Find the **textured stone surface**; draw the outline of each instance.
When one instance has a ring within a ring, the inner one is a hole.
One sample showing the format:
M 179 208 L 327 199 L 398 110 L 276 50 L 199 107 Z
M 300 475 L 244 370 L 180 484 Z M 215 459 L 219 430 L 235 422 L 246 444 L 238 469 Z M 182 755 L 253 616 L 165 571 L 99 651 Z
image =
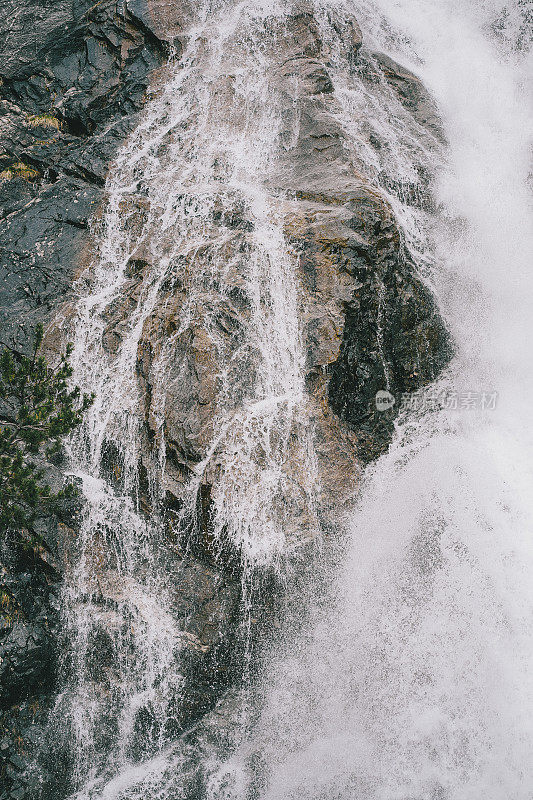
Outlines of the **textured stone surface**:
M 327 396 L 329 411 L 348 424 L 348 432 L 336 420 L 336 430 L 318 420 L 319 439 L 334 442 L 342 429 L 339 458 L 324 461 L 324 474 L 331 474 L 331 461 L 337 481 L 351 471 L 350 460 L 365 461 L 375 457 L 386 447 L 391 434 L 394 411 L 389 414 L 377 413 L 374 400 L 377 391 L 387 389 L 395 395 L 414 391 L 433 380 L 450 358 L 449 337 L 429 291 L 424 287 L 402 244 L 398 222 L 383 196 L 376 191 L 352 147 L 347 147 L 335 96 L 316 97 L 320 93 L 304 79 L 300 81 L 298 103 L 287 104 L 287 140 L 295 126 L 292 116 L 298 113 L 298 137 L 281 160 L 276 185 L 295 199 L 284 209 L 286 234 L 300 253 L 301 279 L 304 289 L 305 325 L 309 388 L 318 400 Z M 357 62 L 363 41 L 355 19 L 333 20 L 359 81 L 386 79 L 422 134 L 442 139 L 440 124 L 431 98 L 417 77 L 380 53 Z M 314 40 L 312 55 L 327 75 L 328 56 L 316 34 L 312 16 L 297 16 L 288 26 L 298 25 L 299 39 L 287 38 L 291 59 L 305 59 L 304 41 Z M 351 459 L 345 444 L 351 438 Z M 302 33 L 302 28 L 308 31 L 307 40 Z
M 431 298 L 401 245 L 400 230 L 390 207 L 374 188 L 353 144 L 349 150 L 339 117 L 332 60 L 308 3 L 296 3 L 292 17 L 272 23 L 276 34 L 269 52 L 271 89 L 279 94 L 283 123 L 279 167 L 269 178 L 288 243 L 298 252 L 306 358 L 309 419 L 314 428 L 321 487 L 320 510 L 323 523 L 350 498 L 362 464 L 382 452 L 390 439 L 393 416 L 375 413 L 374 396 L 380 388 L 397 393 L 414 391 L 434 378 L 450 355 L 447 333 Z M 89 263 L 93 246 L 89 222 L 103 202 L 105 177 L 118 146 L 135 126 L 146 98 L 166 73 L 162 65 L 169 53 L 180 55 L 190 19 L 190 4 L 165 0 L 102 0 L 6 0 L 0 10 L 0 217 L 0 324 L 5 335 L 56 313 L 77 272 Z M 158 359 L 170 338 L 174 349 L 164 386 L 166 453 L 165 487 L 169 516 L 178 508 L 194 466 L 205 456 L 213 433 L 220 367 L 203 318 L 181 333 L 180 322 L 191 285 L 185 280 L 165 285 L 143 329 L 137 357 L 145 423 L 143 457 L 148 468 L 160 409 L 155 403 Z M 38 798 L 22 776 L 47 710 L 55 680 L 55 610 L 59 559 L 43 553 L 43 563 L 29 571 L 6 567 L 4 579 L 16 601 L 0 636 L 1 714 L 0 757 L 5 797 Z M 191 541 L 187 557 L 177 551 L 168 563 L 174 590 L 173 612 L 182 625 L 187 687 L 173 722 L 177 734 L 207 713 L 234 679 L 242 652 L 236 625 L 240 611 L 239 572 L 215 565 L 209 546 L 209 501 L 215 469 L 206 473 L 200 496 L 203 537 Z M 358 80 L 387 85 L 428 144 L 443 137 L 432 101 L 417 77 L 383 55 L 365 54 L 355 18 L 333 19 L 343 53 Z M 215 306 L 222 352 L 229 355 L 238 348 L 249 311 L 240 274 L 233 268 L 227 278 L 232 287 L 223 300 L 207 291 L 202 299 L 206 317 Z M 108 310 L 104 340 L 110 354 L 117 351 L 128 315 L 135 306 L 142 282 L 152 265 L 149 248 L 132 258 L 120 301 Z M 212 228 L 231 237 L 233 250 L 245 252 L 250 228 L 240 208 L 223 208 L 214 208 Z M 220 708 L 208 715 L 188 744 L 191 753 L 205 742 L 223 739 L 231 712 Z M 106 658 L 106 632 L 103 624 L 96 647 L 95 675 L 101 692 L 109 691 L 100 669 Z M 60 524 L 64 563 L 68 566 L 75 525 L 67 514 Z M 110 570 L 100 576 L 103 600 L 114 601 L 116 575 Z M 217 102 L 233 103 L 232 75 L 223 75 Z M 297 506 L 301 477 L 289 451 L 287 461 Z M 61 797 L 60 776 L 53 777 L 54 764 L 49 763 L 49 798 Z M 313 523 L 297 517 L 299 529 L 313 531 Z M 191 765 L 191 798 L 198 777 Z M 367 140 L 378 149 L 381 145 L 373 131 Z M 145 213 L 142 197 L 136 202 L 138 217 Z M 194 253 L 197 267 L 209 253 Z M 49 531 L 52 551 L 58 530 Z
M 57 650 L 56 643 L 58 621 L 56 588 L 58 576 L 45 564 L 20 561 L 15 564 L 4 561 L 0 570 L 0 797 L 8 797 L 1 790 L 10 792 L 9 796 L 27 797 L 25 771 L 29 762 L 37 752 L 50 695 L 55 686 Z
M 136 123 L 137 113 L 145 102 L 150 80 L 165 59 L 169 44 L 162 41 L 111 0 L 95 3 L 84 0 L 17 2 L 9 0 L 0 7 L 0 163 L 0 324 L 11 331 L 22 322 L 45 318 L 70 285 L 89 243 L 88 220 L 102 200 L 102 190 L 110 162 L 120 143 Z
M 103 188 L 110 163 L 120 143 L 136 123 L 137 116 L 172 44 L 161 40 L 139 20 L 112 0 L 95 3 L 88 0 L 5 0 L 0 11 L 0 340 L 15 336 L 22 347 L 28 346 L 28 330 L 38 321 L 48 320 L 68 292 L 74 275 L 83 266 L 91 248 L 89 221 L 103 200 Z M 40 530 L 51 549 L 27 568 L 9 559 L 2 564 L 2 629 L 0 633 L 0 797 L 35 799 L 42 794 L 25 771 L 37 751 L 56 679 L 57 596 L 60 567 L 56 550 L 58 539 L 57 519 L 40 522 Z M 58 538 L 67 541 L 76 537 L 67 508 Z M 61 795 L 58 764 L 48 764 L 55 776 L 50 796 L 55 799 Z M 171 42 L 178 52 L 179 41 Z
M 284 192 L 277 211 L 283 219 L 287 240 L 299 257 L 310 420 L 314 426 L 323 512 L 337 508 L 352 494 L 361 464 L 379 455 L 389 443 L 396 409 L 378 414 L 375 405 L 376 392 L 387 389 L 397 395 L 418 390 L 436 376 L 450 356 L 448 336 L 430 293 L 422 283 L 402 244 L 399 226 L 390 207 L 358 162 L 357 150 L 348 146 L 318 25 L 306 8 L 274 27 L 272 51 L 264 47 L 271 60 L 272 83 L 282 106 L 281 142 L 291 142 L 279 153 L 277 166 L 270 180 L 273 193 Z M 225 279 L 231 287 L 222 298 L 214 288 L 202 295 L 203 317 L 177 335 L 191 287 L 188 269 L 177 282 L 163 288 L 154 311 L 145 323 L 137 357 L 149 440 L 156 436 L 159 408 L 164 407 L 167 458 L 165 480 L 170 503 L 178 505 L 195 465 L 205 457 L 212 438 L 220 387 L 216 379 L 231 356 L 242 344 L 241 336 L 250 312 L 242 288 L 242 276 L 231 267 L 230 255 L 215 253 L 207 243 L 204 252 L 194 255 L 197 270 L 211 258 L 229 263 Z M 337 20 L 343 45 L 360 79 L 390 82 L 415 126 L 434 140 L 438 126 L 431 99 L 416 77 L 384 57 L 365 56 L 358 64 L 362 38 L 355 19 Z M 242 210 L 235 207 L 214 215 L 212 240 L 228 240 L 230 253 L 246 252 L 248 230 Z M 151 267 L 149 254 L 146 261 L 136 261 L 125 294 L 134 300 L 144 273 Z M 170 338 L 173 346 L 163 387 L 159 386 L 156 366 Z M 123 302 L 109 328 L 109 342 L 117 340 L 129 305 Z M 217 352 L 208 327 L 216 308 L 217 336 L 224 344 Z M 232 81 L 226 76 L 224 101 L 234 114 Z M 289 453 L 287 460 L 294 485 L 302 481 Z M 207 497 L 213 471 L 207 470 L 204 478 Z M 299 529 L 314 528 L 299 520 Z
M 176 48 L 178 53 L 181 48 L 181 39 L 187 26 L 192 20 L 191 3 L 184 0 L 177 2 L 169 2 L 169 0 L 127 0 L 126 4 L 129 14 L 136 20 L 159 41 L 171 45 Z
M 377 391 L 387 389 L 395 395 L 414 391 L 428 383 L 439 373 L 449 356 L 448 336 L 430 293 L 414 273 L 413 267 L 402 251 L 399 231 L 389 208 L 367 185 L 363 184 L 341 208 L 322 197 L 294 204 L 295 211 L 287 218 L 290 235 L 300 247 L 303 278 L 309 297 L 306 327 L 310 386 L 316 387 L 327 386 L 327 394 L 331 410 L 347 423 L 355 435 L 357 458 L 364 461 L 376 456 L 388 443 L 392 426 L 392 415 L 377 412 L 374 401 Z
M 432 134 L 444 142 L 444 135 L 441 122 L 438 115 L 434 101 L 418 77 L 383 53 L 378 53 L 374 56 L 387 83 L 394 89 L 400 101 L 407 109 L 421 126 L 430 130 Z

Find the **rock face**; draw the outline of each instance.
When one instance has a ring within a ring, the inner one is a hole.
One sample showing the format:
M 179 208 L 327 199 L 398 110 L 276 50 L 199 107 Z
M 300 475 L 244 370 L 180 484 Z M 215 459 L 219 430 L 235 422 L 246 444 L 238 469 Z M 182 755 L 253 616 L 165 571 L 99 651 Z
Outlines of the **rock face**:
M 0 701 L 0 722 L 2 739 L 0 745 L 0 772 L 2 776 L 2 787 L 13 791 L 24 788 L 25 783 L 23 773 L 27 765 L 27 756 L 33 753 L 43 732 L 41 723 L 48 699 L 55 685 L 55 668 L 56 658 L 55 639 L 57 620 L 53 600 L 53 592 L 38 568 L 12 572 L 2 578 L 2 630 L 0 634 L 0 674 L 2 689 Z
M 58 515 L 37 520 L 36 527 L 44 543 L 39 553 L 18 552 L 2 541 L 0 556 L 0 797 L 37 797 L 37 790 L 31 789 L 32 779 L 26 770 L 38 753 L 46 734 L 46 723 L 53 696 L 57 688 L 58 638 L 60 627 L 59 602 L 59 585 L 61 570 L 57 556 L 59 543 L 65 539 L 75 539 L 79 506 L 78 500 L 64 501 Z M 63 481 L 59 471 L 48 469 L 47 480 L 57 490 Z
M 121 14 L 112 0 L 96 3 L 85 0 L 41 0 L 37 2 L 5 2 L 0 11 L 0 115 L 0 203 L 2 218 L 0 231 L 2 324 L 12 329 L 23 320 L 43 319 L 69 287 L 82 262 L 88 239 L 88 221 L 102 201 L 102 192 L 109 166 L 118 145 L 136 124 L 137 114 L 145 101 L 150 79 L 166 58 L 170 44 L 160 39 L 126 7 Z
M 352 493 L 359 466 L 380 454 L 388 444 L 401 395 L 412 392 L 433 380 L 451 356 L 448 336 L 431 295 L 418 276 L 392 208 L 373 183 L 371 174 L 359 153 L 368 142 L 350 142 L 342 123 L 343 110 L 333 91 L 334 62 L 314 16 L 304 9 L 286 18 L 269 22 L 269 38 L 264 41 L 264 55 L 269 61 L 269 88 L 279 101 L 281 147 L 267 180 L 289 246 L 298 257 L 309 412 L 315 435 L 322 510 L 337 508 Z M 238 203 L 231 207 L 214 207 L 209 223 L 209 239 L 199 252 L 192 253 L 198 271 L 211 262 L 228 261 L 223 292 L 217 286 L 202 290 L 202 309 L 194 323 L 179 333 L 189 299 L 194 292 L 194 271 L 185 267 L 179 281 L 167 281 L 143 328 L 138 355 L 148 442 L 156 437 L 160 407 L 164 407 L 167 463 L 165 477 L 170 506 L 179 505 L 196 464 L 207 457 L 222 393 L 218 377 L 237 357 L 251 315 L 242 274 L 232 266 L 231 259 L 250 248 L 250 220 Z M 352 65 L 353 79 L 364 85 L 378 82 L 386 102 L 395 102 L 395 113 L 435 148 L 442 138 L 433 104 L 417 78 L 384 56 L 361 52 L 362 37 L 355 19 L 332 20 L 344 58 Z M 126 293 L 132 308 L 155 263 L 145 242 L 142 259 L 133 259 Z M 225 63 L 224 87 L 216 96 L 228 118 L 240 120 L 235 77 Z M 114 311 L 106 333 L 111 350 L 120 339 L 120 330 L 129 307 L 124 303 Z M 385 413 L 376 409 L 375 396 L 382 389 L 398 397 L 397 408 Z M 165 372 L 165 386 L 160 386 L 160 363 L 170 339 L 173 350 Z M 203 483 L 207 498 L 218 466 L 216 453 Z M 237 408 L 239 393 L 246 394 L 245 381 L 237 374 L 231 379 Z M 426 179 L 425 196 L 413 197 L 413 203 L 430 203 Z M 318 523 L 298 521 L 311 532 Z M 240 374 L 251 375 L 251 368 L 244 363 Z M 217 319 L 216 343 L 210 324 Z M 302 477 L 292 473 L 293 480 L 303 485 Z M 289 454 L 288 462 L 294 464 L 298 456 Z M 217 249 L 220 241 L 224 242 L 224 253 Z M 373 136 L 375 149 L 383 147 Z
M 50 318 L 70 287 L 75 273 L 84 265 L 89 244 L 89 221 L 102 202 L 105 178 L 116 149 L 136 123 L 137 114 L 145 102 L 149 84 L 167 57 L 171 44 L 159 38 L 127 8 L 122 13 L 115 2 L 30 0 L 4 3 L 0 11 L 0 319 L 2 341 L 14 336 L 22 349 L 30 342 L 32 325 Z M 1 596 L 0 668 L 2 689 L 0 700 L 0 798 L 35 798 L 41 795 L 24 772 L 43 742 L 45 722 L 57 680 L 58 603 L 61 569 L 57 556 L 58 542 L 75 537 L 71 519 L 61 523 L 54 519 L 41 521 L 51 555 L 24 562 L 2 557 Z M 50 796 L 59 797 L 58 781 Z M 50 764 L 50 769 L 58 775 L 57 764 Z
M 395 396 L 414 391 L 433 380 L 448 360 L 450 351 L 447 333 L 429 292 L 423 285 L 403 243 L 399 224 L 389 204 L 371 182 L 368 167 L 359 158 L 357 142 L 349 147 L 327 70 L 330 54 L 320 41 L 313 18 L 304 13 L 291 18 L 288 31 L 299 30 L 300 40 L 287 40 L 288 51 L 279 73 L 284 77 L 292 74 L 285 65 L 312 61 L 318 82 L 310 83 L 307 77 L 299 81 L 299 115 L 298 138 L 281 161 L 277 185 L 295 199 L 286 210 L 286 232 L 301 254 L 302 281 L 306 299 L 306 346 L 310 383 L 327 393 L 330 409 L 346 423 L 355 436 L 355 458 L 364 462 L 378 455 L 388 443 L 393 416 L 376 411 L 375 393 L 386 389 Z M 443 138 L 431 98 L 418 79 L 385 56 L 359 55 L 362 42 L 356 20 L 332 20 L 355 76 L 363 85 L 369 81 L 391 86 L 398 101 L 410 113 L 406 123 L 421 129 L 422 136 Z M 290 134 L 292 108 L 287 104 L 287 138 Z M 384 103 L 390 104 L 392 98 L 384 96 Z M 308 43 L 312 39 L 312 60 Z
M 443 137 L 432 101 L 417 78 L 383 54 L 366 53 L 356 18 L 329 18 L 326 28 L 305 4 L 296 5 L 291 15 L 266 21 L 264 57 L 269 66 L 268 89 L 277 97 L 280 121 L 278 156 L 265 181 L 288 248 L 297 262 L 308 424 L 312 429 L 320 487 L 317 507 L 304 509 L 306 463 L 301 460 L 302 428 L 295 423 L 286 440 L 286 502 L 302 541 L 330 525 L 351 495 L 363 465 L 383 452 L 390 440 L 395 410 L 384 413 L 376 409 L 375 394 L 384 389 L 396 396 L 416 390 L 433 380 L 450 358 L 448 335 L 430 293 L 418 275 L 392 207 L 376 184 L 394 189 L 394 177 L 386 175 L 387 147 L 362 106 L 344 108 L 337 92 L 339 62 L 348 63 L 354 87 L 377 87 L 383 100 L 426 147 L 439 147 Z M 190 37 L 195 3 L 142 0 L 92 2 L 88 0 L 8 0 L 0 11 L 0 98 L 0 244 L 1 248 L 0 321 L 5 336 L 17 334 L 24 345 L 20 325 L 54 317 L 58 331 L 73 310 L 63 302 L 76 275 L 90 276 L 94 244 L 89 226 L 105 202 L 104 183 L 118 147 L 139 122 L 144 103 L 165 81 L 167 56 L 179 59 Z M 210 528 L 216 483 L 223 464 L 212 444 L 222 390 L 220 377 L 226 365 L 237 363 L 232 399 L 237 410 L 254 371 L 240 355 L 252 312 L 235 254 L 250 254 L 251 222 L 244 209 L 221 198 L 212 203 L 209 224 L 213 244 L 185 254 L 180 278 L 163 281 L 140 333 L 135 359 L 143 422 L 140 473 L 149 477 L 164 428 L 163 488 L 169 531 L 169 569 L 174 590 L 172 612 L 183 631 L 186 684 L 173 722 L 176 735 L 206 715 L 205 729 L 213 727 L 214 705 L 238 674 L 242 652 L 238 632 L 241 586 L 233 552 L 222 562 L 215 557 Z M 57 560 L 51 570 L 39 563 L 25 570 L 6 566 L 3 580 L 8 588 L 0 650 L 2 685 L 0 755 L 4 760 L 0 798 L 59 798 L 68 791 L 68 763 L 62 787 L 52 771 L 43 778 L 46 792 L 32 788 L 23 775 L 55 690 L 57 601 L 61 569 Z M 131 194 L 122 212 L 138 245 L 130 259 L 119 299 L 107 308 L 103 345 L 110 358 L 118 352 L 129 320 L 158 266 L 147 230 L 159 213 L 140 192 Z M 238 62 L 225 64 L 212 97 L 214 117 L 225 118 L 239 130 Z M 185 553 L 174 543 L 188 485 L 199 463 L 208 460 L 197 494 L 199 525 Z M 226 264 L 224 291 L 214 283 L 202 288 L 200 311 L 193 324 L 183 325 L 198 287 L 198 273 L 214 260 Z M 422 161 L 410 187 L 412 205 L 431 213 L 430 179 Z M 105 606 L 94 671 L 104 673 L 106 624 L 113 624 Z M 67 520 L 49 543 L 68 549 L 76 528 Z M 348 112 L 361 118 L 354 139 L 342 123 Z M 104 604 L 117 602 L 111 580 L 100 588 Z M 109 442 L 107 458 L 110 476 L 120 466 Z M 99 691 L 112 693 L 112 683 L 99 676 Z M 149 491 L 140 497 L 145 512 L 150 513 Z M 170 342 L 173 358 L 163 361 Z M 217 346 L 212 345 L 215 317 Z M 324 33 L 335 35 L 335 47 Z

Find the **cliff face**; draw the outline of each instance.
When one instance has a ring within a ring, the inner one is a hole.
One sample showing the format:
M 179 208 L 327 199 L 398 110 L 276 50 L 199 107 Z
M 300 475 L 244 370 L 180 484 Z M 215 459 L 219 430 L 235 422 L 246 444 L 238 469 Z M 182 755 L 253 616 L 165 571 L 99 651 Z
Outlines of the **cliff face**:
M 46 315 L 71 284 L 73 275 L 80 266 L 87 243 L 88 220 L 100 203 L 109 165 L 120 142 L 135 125 L 138 112 L 146 100 L 150 78 L 165 60 L 170 45 L 155 35 L 126 5 L 120 14 L 115 3 L 65 2 L 6 2 L 0 11 L 2 38 L 0 45 L 2 114 L 0 121 L 2 188 L 2 315 L 8 325 L 16 325 L 24 314 L 31 319 Z
M 386 149 L 370 119 L 355 143 L 346 134 L 335 86 L 336 58 L 350 62 L 352 81 L 380 90 L 383 100 L 427 147 L 438 147 L 442 136 L 432 103 L 418 79 L 385 56 L 366 52 L 355 18 L 333 19 L 338 51 L 322 39 L 320 23 L 307 6 L 297 6 L 286 18 L 269 21 L 265 53 L 282 120 L 280 156 L 266 178 L 289 247 L 298 256 L 299 306 L 302 322 L 308 421 L 313 429 L 320 489 L 318 503 L 311 515 L 305 505 L 307 477 L 299 448 L 302 432 L 295 423 L 288 436 L 285 463 L 287 494 L 282 500 L 292 508 L 293 544 L 314 538 L 349 503 L 361 466 L 384 451 L 390 438 L 395 410 L 380 413 L 374 403 L 376 392 L 385 389 L 397 396 L 431 382 L 450 357 L 449 339 L 429 292 L 417 274 L 392 208 L 376 187 L 376 176 L 360 153 Z M 85 0 L 7 1 L 0 11 L 0 89 L 1 323 L 5 335 L 23 336 L 18 326 L 53 320 L 48 341 L 52 351 L 73 319 L 71 289 L 75 276 L 90 276 L 95 240 L 88 226 L 106 204 L 105 181 L 118 149 L 142 117 L 143 105 L 165 85 L 168 55 L 180 60 L 194 14 L 187 3 L 150 0 L 93 3 Z M 235 254 L 250 252 L 250 222 L 240 205 L 225 205 L 223 196 L 213 202 L 206 248 L 185 255 L 180 281 L 164 281 L 142 326 L 136 356 L 142 419 L 140 472 L 149 475 L 163 415 L 165 458 L 162 480 L 169 519 L 183 508 L 188 481 L 200 462 L 208 461 L 199 486 L 200 522 L 192 550 L 173 559 L 176 591 L 174 614 L 183 622 L 189 676 L 174 727 L 182 731 L 211 708 L 238 671 L 238 643 L 235 637 L 240 591 L 237 569 L 215 561 L 210 541 L 210 522 L 224 455 L 211 445 L 223 388 L 219 377 L 228 363 L 239 365 L 231 379 L 236 414 L 253 370 L 240 356 L 252 313 Z M 5 565 L 4 576 L 21 608 L 5 616 L 0 647 L 4 683 L 1 750 L 3 785 L 0 798 L 37 798 L 41 791 L 23 771 L 35 750 L 55 686 L 56 665 L 57 589 L 77 523 L 68 517 L 48 524 L 47 542 L 57 555 L 52 564 Z M 110 358 L 120 349 L 125 327 L 157 267 L 159 209 L 133 191 L 122 214 L 133 243 L 121 297 L 107 309 L 103 344 Z M 218 82 L 216 115 L 237 132 L 242 121 L 231 62 Z M 223 289 L 212 283 L 202 296 L 202 309 L 192 325 L 184 326 L 200 268 L 214 260 L 227 260 Z M 421 164 L 411 203 L 431 211 L 430 180 Z M 68 789 L 68 762 L 63 790 L 50 760 L 44 770 L 50 798 Z M 110 474 L 121 466 L 109 442 L 106 459 Z M 112 598 L 112 581 L 99 587 L 104 601 Z M 217 308 L 217 347 L 213 347 L 212 309 Z M 106 632 L 103 628 L 95 653 L 105 652 Z M 150 513 L 148 492 L 141 504 Z M 162 356 L 167 370 L 161 381 Z
M 389 441 L 396 409 L 388 413 L 376 410 L 375 393 L 385 389 L 398 396 L 415 391 L 435 378 L 449 356 L 448 337 L 429 292 L 417 275 L 391 207 L 376 188 L 354 142 L 349 141 L 341 123 L 342 114 L 329 72 L 335 55 L 320 37 L 320 28 L 312 14 L 304 10 L 271 23 L 263 54 L 269 65 L 268 87 L 279 105 L 281 150 L 265 181 L 272 197 L 278 197 L 276 213 L 282 221 L 287 244 L 297 258 L 308 408 L 315 435 L 322 510 L 337 508 L 352 494 L 358 467 L 381 453 Z M 170 506 L 179 508 L 195 465 L 209 458 L 202 482 L 204 500 L 209 507 L 213 483 L 222 469 L 223 454 L 210 451 L 222 402 L 236 413 L 253 377 L 253 367 L 240 354 L 253 314 L 239 257 L 245 261 L 254 245 L 245 208 L 221 195 L 210 210 L 201 248 L 179 253 L 180 277 L 164 280 L 150 314 L 145 319 L 138 345 L 138 373 L 141 381 L 146 425 L 145 468 L 150 470 L 150 442 L 154 442 L 164 407 L 166 460 L 163 478 Z M 411 126 L 429 148 L 439 146 L 442 136 L 431 100 L 416 77 L 384 57 L 361 52 L 362 38 L 355 18 L 335 21 L 343 56 L 353 65 L 353 76 L 364 85 L 383 85 L 383 103 L 390 102 L 391 89 L 402 124 Z M 161 197 L 129 197 L 124 212 L 133 242 L 123 300 L 114 303 L 106 317 L 105 344 L 111 356 L 120 348 L 126 323 L 153 279 L 160 253 L 169 245 L 158 233 Z M 248 124 L 239 103 L 238 66 L 228 56 L 211 96 L 213 124 L 222 125 L 229 140 Z M 291 473 L 294 505 L 303 504 L 306 476 L 298 473 L 298 454 L 289 446 L 286 468 Z M 199 288 L 197 274 L 215 262 L 225 264 L 223 281 Z M 413 203 L 430 204 L 427 175 L 414 188 Z M 313 537 L 321 522 L 299 518 L 298 527 Z M 230 378 L 232 398 L 225 398 L 220 376 L 232 364 Z M 182 321 L 200 301 L 201 307 L 192 324 L 184 328 Z M 239 29 L 225 45 L 230 50 L 246 33 Z M 377 150 L 382 146 L 377 138 L 367 133 Z M 170 144 L 170 136 L 159 145 L 159 153 Z M 166 236 L 175 222 L 170 214 Z M 165 378 L 161 385 L 161 365 L 164 360 Z
M 0 10 L 0 271 L 0 323 L 4 342 L 13 335 L 23 348 L 28 342 L 28 334 L 35 322 L 50 320 L 87 256 L 89 219 L 102 203 L 106 176 L 116 149 L 136 123 L 137 114 L 145 102 L 149 82 L 166 59 L 171 43 L 155 35 L 143 21 L 143 8 L 118 12 L 115 2 L 30 2 L 5 2 Z M 40 527 L 51 552 L 35 559 L 12 560 L 9 553 L 2 553 L 2 605 L 0 641 L 0 798 L 37 797 L 40 792 L 25 771 L 46 736 L 43 727 L 56 688 L 59 590 L 62 570 L 61 543 L 76 538 L 77 510 L 66 508 L 62 519 L 43 520 Z M 62 766 L 52 761 L 49 766 L 56 779 L 51 796 L 58 797 Z M 52 477 L 53 485 L 61 481 L 57 474 Z

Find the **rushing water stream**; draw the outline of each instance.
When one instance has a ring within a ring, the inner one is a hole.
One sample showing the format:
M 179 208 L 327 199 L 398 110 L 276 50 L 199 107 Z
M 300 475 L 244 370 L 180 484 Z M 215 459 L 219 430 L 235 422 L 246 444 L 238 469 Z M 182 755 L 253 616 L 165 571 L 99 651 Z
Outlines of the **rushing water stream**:
M 441 272 L 436 289 L 459 349 L 446 381 L 453 392 L 498 392 L 495 410 L 464 406 L 436 412 L 418 407 L 400 418 L 393 447 L 368 473 L 352 523 L 351 545 L 334 584 L 333 608 L 317 613 L 316 625 L 300 643 L 293 643 L 269 665 L 265 706 L 252 743 L 242 749 L 261 750 L 269 782 L 261 798 L 372 798 L 476 800 L 530 799 L 533 789 L 531 640 L 532 584 L 531 508 L 532 442 L 528 417 L 532 384 L 530 347 L 533 246 L 529 186 L 531 121 L 526 54 L 514 48 L 522 19 L 517 4 L 504 10 L 496 3 L 383 0 L 378 7 L 384 18 L 370 5 L 360 17 L 364 31 L 419 74 L 437 99 L 449 144 L 447 162 L 440 171 L 438 191 L 440 224 L 434 233 Z M 505 24 L 498 41 L 489 27 L 501 10 Z
M 533 239 L 529 177 L 531 116 L 528 104 L 527 3 L 493 0 L 315 0 L 315 14 L 331 50 L 331 75 L 339 103 L 337 114 L 348 143 L 360 141 L 357 127 L 369 118 L 384 144 L 381 159 L 373 151 L 358 153 L 401 222 L 407 246 L 435 292 L 456 344 L 456 357 L 445 375 L 399 415 L 391 449 L 367 470 L 349 526 L 349 541 L 327 600 L 305 596 L 311 621 L 266 655 L 253 719 L 229 760 L 211 762 L 208 798 L 290 800 L 529 800 L 533 797 L 533 686 L 531 629 L 533 602 L 531 378 L 531 312 Z M 181 62 L 169 65 L 167 81 L 120 154 L 108 184 L 109 201 L 100 225 L 100 252 L 76 313 L 75 380 L 98 398 L 83 432 L 72 447 L 73 471 L 80 476 L 88 502 L 76 563 L 65 587 L 66 623 L 74 645 L 68 682 L 58 701 L 57 716 L 69 720 L 76 799 L 185 798 L 166 720 L 181 694 L 180 634 L 169 608 L 159 509 L 165 448 L 163 391 L 155 425 L 156 447 L 149 481 L 153 512 L 148 523 L 139 511 L 140 390 L 136 376 L 137 347 L 160 292 L 168 282 L 188 286 L 182 329 L 201 321 L 211 333 L 210 346 L 223 370 L 212 441 L 185 490 L 184 514 L 193 510 L 202 477 L 216 453 L 219 472 L 213 496 L 214 538 L 229 537 L 249 568 L 276 565 L 290 538 L 289 484 L 282 458 L 290 440 L 305 479 L 301 493 L 309 517 L 315 513 L 316 467 L 305 396 L 296 254 L 288 246 L 277 209 L 281 199 L 266 188 L 276 165 L 281 109 L 268 81 L 267 18 L 284 16 L 283 2 L 202 3 Z M 328 12 L 356 14 L 368 48 L 386 52 L 420 76 L 437 101 L 448 145 L 431 150 L 414 141 L 383 105 L 383 95 L 354 85 L 328 20 Z M 128 278 L 128 262 L 143 250 L 152 264 L 137 287 L 120 341 L 111 353 L 103 345 L 108 320 Z M 217 310 L 228 302 L 237 270 L 250 313 L 229 354 L 216 331 Z M 420 163 L 437 172 L 437 213 L 429 215 L 405 201 Z M 244 247 L 235 245 L 231 229 L 212 224 L 218 207 L 239 209 L 251 232 Z M 103 629 L 117 658 L 105 690 L 100 687 L 92 654 Z M 163 387 L 180 329 L 159 352 L 156 370 Z M 227 113 L 222 75 L 235 74 L 235 100 Z M 112 481 L 105 469 L 111 443 L 121 468 Z M 448 404 L 435 408 L 430 402 L 436 391 L 447 391 Z M 138 734 L 139 712 L 148 709 L 151 722 Z M 254 758 L 262 769 L 249 772 Z

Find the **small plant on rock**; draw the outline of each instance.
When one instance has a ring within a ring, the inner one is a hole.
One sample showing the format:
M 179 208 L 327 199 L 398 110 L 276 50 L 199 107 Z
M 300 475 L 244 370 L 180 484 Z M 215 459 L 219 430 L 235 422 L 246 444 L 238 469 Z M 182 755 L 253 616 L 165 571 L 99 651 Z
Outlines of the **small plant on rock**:
M 40 352 L 43 339 L 43 325 L 38 325 L 35 331 L 32 351 L 28 356 L 7 345 L 0 346 L 0 536 L 3 542 L 9 541 L 30 549 L 42 544 L 40 537 L 32 527 L 37 516 L 52 511 L 59 501 L 75 494 L 75 488 L 70 485 L 55 494 L 46 482 L 42 462 L 53 457 L 60 451 L 62 439 L 81 423 L 84 413 L 93 402 L 93 397 L 81 393 L 80 389 L 68 387 L 72 372 L 69 360 L 73 346 L 68 346 L 57 367 L 52 368 Z

